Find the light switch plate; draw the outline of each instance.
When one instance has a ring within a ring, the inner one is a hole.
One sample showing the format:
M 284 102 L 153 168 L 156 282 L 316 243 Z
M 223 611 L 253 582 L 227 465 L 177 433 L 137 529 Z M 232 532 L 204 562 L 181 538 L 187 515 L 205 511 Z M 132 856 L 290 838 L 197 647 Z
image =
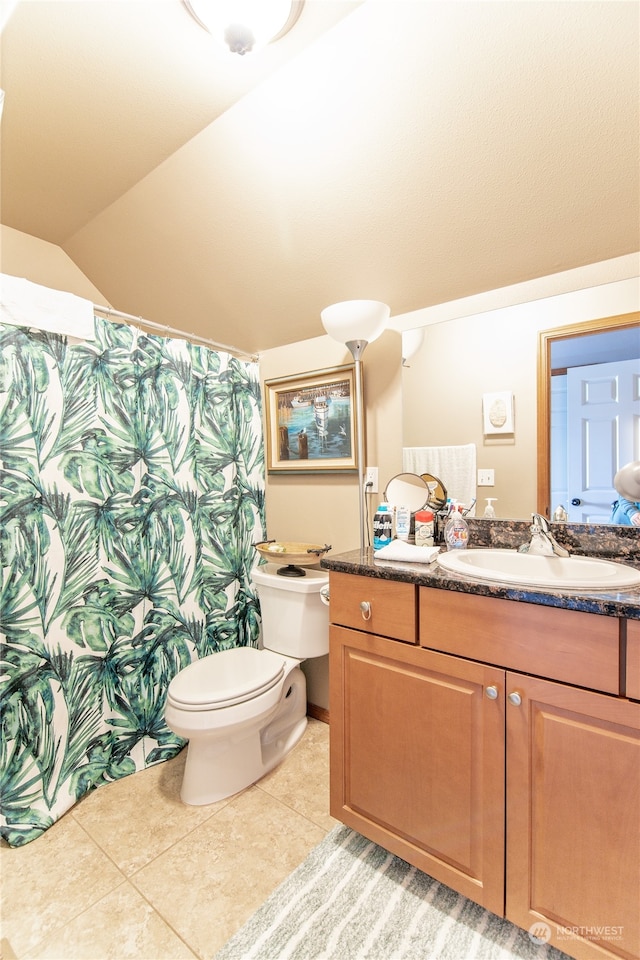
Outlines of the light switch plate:
M 477 486 L 494 486 L 495 481 L 494 477 L 495 469 L 479 469 L 477 472 Z

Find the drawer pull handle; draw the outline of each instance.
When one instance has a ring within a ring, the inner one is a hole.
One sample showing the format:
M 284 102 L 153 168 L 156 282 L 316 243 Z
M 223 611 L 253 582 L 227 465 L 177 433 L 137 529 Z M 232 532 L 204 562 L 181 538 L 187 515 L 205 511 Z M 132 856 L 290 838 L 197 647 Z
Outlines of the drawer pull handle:
M 363 620 L 367 621 L 371 619 L 371 606 L 370 602 L 366 601 L 360 601 L 360 607 L 361 613 Z
M 520 706 L 522 702 L 522 697 L 516 690 L 508 695 L 508 699 L 511 704 L 515 706 Z
M 485 694 L 488 699 L 492 700 L 496 700 L 499 694 L 497 686 L 492 685 L 485 688 Z

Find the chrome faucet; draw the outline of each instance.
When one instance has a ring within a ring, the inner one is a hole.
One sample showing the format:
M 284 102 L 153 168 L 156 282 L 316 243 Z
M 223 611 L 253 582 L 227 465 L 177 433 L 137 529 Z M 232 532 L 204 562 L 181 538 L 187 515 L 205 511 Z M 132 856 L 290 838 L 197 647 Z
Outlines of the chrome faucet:
M 569 551 L 559 544 L 555 539 L 550 530 L 549 522 L 545 516 L 537 513 L 532 513 L 532 524 L 530 528 L 531 540 L 528 544 L 523 544 L 518 548 L 518 552 L 525 553 L 529 553 L 533 555 L 568 557 Z

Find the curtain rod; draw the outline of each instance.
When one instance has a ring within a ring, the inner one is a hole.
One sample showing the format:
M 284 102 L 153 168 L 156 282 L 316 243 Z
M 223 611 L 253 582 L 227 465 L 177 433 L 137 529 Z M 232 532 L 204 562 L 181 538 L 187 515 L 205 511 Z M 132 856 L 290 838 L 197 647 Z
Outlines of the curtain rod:
M 132 322 L 168 334 L 176 334 L 196 343 L 221 349 L 242 359 L 248 359 L 255 363 L 259 359 L 258 355 L 251 354 L 236 347 L 217 342 L 213 340 L 169 326 L 149 321 L 141 317 L 128 314 L 110 307 L 93 304 L 94 311 L 106 315 L 107 319 L 114 317 Z

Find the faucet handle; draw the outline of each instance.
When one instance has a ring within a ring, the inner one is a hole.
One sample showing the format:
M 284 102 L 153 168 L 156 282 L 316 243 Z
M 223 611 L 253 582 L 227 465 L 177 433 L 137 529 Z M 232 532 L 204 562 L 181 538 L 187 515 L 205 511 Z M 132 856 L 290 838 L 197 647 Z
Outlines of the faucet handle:
M 544 533 L 550 533 L 550 527 L 549 522 L 545 516 L 538 513 L 532 513 L 532 520 L 533 526 L 539 529 Z

